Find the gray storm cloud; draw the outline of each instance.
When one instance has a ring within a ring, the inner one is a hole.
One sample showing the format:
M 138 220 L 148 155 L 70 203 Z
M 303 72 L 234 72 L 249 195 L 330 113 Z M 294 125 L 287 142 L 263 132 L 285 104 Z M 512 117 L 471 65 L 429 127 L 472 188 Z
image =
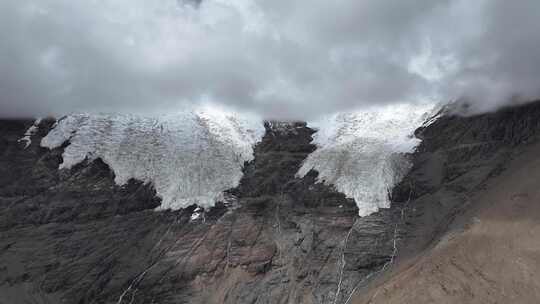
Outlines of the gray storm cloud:
M 201 2 L 171 0 L 153 1 L 140 0 L 92 1 L 46 0 L 2 0 L 0 4 L 0 116 L 38 116 L 80 112 L 166 113 L 201 103 L 211 102 L 236 109 L 255 112 L 267 118 L 310 119 L 323 114 L 376 104 L 411 101 L 467 99 L 476 111 L 487 111 L 513 100 L 525 100 L 540 97 L 540 1 L 467 0 L 417 0 L 413 1 L 343 0 L 330 1 L 316 0 L 205 0 Z

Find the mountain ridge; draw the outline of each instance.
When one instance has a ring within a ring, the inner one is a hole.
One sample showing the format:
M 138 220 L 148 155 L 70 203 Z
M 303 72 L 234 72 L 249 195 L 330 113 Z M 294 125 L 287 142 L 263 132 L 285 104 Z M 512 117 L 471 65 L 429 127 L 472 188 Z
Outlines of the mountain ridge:
M 540 104 L 534 103 L 525 106 L 472 117 L 446 116 L 415 132 L 423 141 L 410 158 L 414 167 L 392 191 L 392 206 L 366 217 L 358 217 L 356 204 L 330 186 L 316 182 L 317 172 L 312 171 L 302 178 L 295 176 L 302 162 L 315 148 L 312 142 L 313 131 L 303 123 L 290 124 L 291 132 L 274 132 L 267 123 L 265 136 L 255 147 L 255 158 L 246 165 L 239 186 L 228 191 L 233 198 L 228 204 L 220 203 L 200 217 L 192 219 L 196 206 L 176 211 L 153 211 L 160 202 L 151 186 L 132 180 L 123 188 L 114 183 L 114 173 L 100 160 L 86 161 L 68 170 L 58 170 L 63 147 L 51 150 L 39 147 L 39 139 L 46 135 L 53 122 L 44 119 L 27 149 L 18 141 L 33 121 L 0 121 L 1 150 L 0 209 L 0 269 L 0 301 L 19 304 L 25 301 L 81 303 L 304 303 L 353 303 L 364 295 L 372 295 L 379 283 L 386 280 L 409 259 L 428 253 L 460 222 L 468 223 L 467 209 L 475 206 L 463 196 L 470 191 L 480 191 L 488 180 L 495 178 L 505 171 L 504 163 L 521 149 L 538 141 Z

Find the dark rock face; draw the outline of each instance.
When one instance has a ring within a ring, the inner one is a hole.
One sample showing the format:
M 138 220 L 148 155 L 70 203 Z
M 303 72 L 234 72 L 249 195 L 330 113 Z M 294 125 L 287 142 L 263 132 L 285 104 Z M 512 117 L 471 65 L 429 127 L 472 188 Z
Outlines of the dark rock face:
M 51 121 L 44 121 L 28 148 L 17 142 L 31 122 L 17 121 L 0 121 L 0 171 L 0 302 L 19 303 L 27 301 L 79 303 L 344 303 L 355 286 L 369 274 L 382 268 L 391 258 L 393 251 L 395 212 L 390 210 L 359 220 L 355 203 L 330 187 L 315 183 L 317 172 L 312 172 L 302 179 L 294 177 L 301 163 L 315 148 L 310 142 L 313 131 L 301 123 L 274 128 L 268 123 L 265 138 L 255 147 L 255 160 L 245 166 L 245 174 L 238 187 L 228 192 L 234 203 L 219 203 L 197 220 L 189 220 L 196 206 L 173 212 L 153 210 L 160 202 L 151 186 L 132 181 L 122 188 L 114 184 L 114 175 L 102 161 L 81 164 L 70 170 L 59 171 L 62 149 L 50 151 L 39 147 L 39 142 L 51 126 Z
M 418 250 L 430 245 L 445 231 L 461 224 L 454 221 L 470 208 L 474 208 L 469 198 L 483 188 L 489 179 L 499 174 L 505 169 L 505 165 L 526 145 L 538 142 L 540 138 L 540 101 L 516 107 L 503 109 L 497 112 L 468 117 L 448 115 L 442 117 L 427 127 L 418 128 L 415 135 L 423 140 L 416 152 L 412 155 L 413 167 L 409 173 L 393 191 L 394 206 L 410 199 L 405 211 L 401 250 L 405 254 L 415 254 Z

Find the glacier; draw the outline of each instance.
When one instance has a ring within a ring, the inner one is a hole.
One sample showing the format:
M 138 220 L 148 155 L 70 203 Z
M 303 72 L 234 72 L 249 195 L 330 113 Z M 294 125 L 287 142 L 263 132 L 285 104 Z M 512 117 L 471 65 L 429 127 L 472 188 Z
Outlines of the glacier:
M 137 115 L 99 114 L 71 114 L 60 119 L 49 133 L 41 140 L 41 146 L 52 149 L 65 145 L 62 162 L 59 169 L 68 169 L 86 160 L 92 161 L 99 158 L 109 166 L 115 175 L 115 183 L 123 185 L 133 178 L 152 185 L 163 202 L 158 209 L 179 209 L 195 204 L 204 208 L 212 207 L 217 200 L 223 199 L 223 191 L 237 186 L 242 176 L 242 170 L 244 163 L 253 159 L 253 146 L 264 136 L 264 126 L 262 120 L 255 116 L 245 115 L 239 116 L 235 113 L 205 107 L 157 117 L 148 117 Z
M 382 208 L 390 208 L 389 192 L 393 186 L 401 180 L 411 165 L 403 153 L 410 153 L 421 141 L 413 136 L 414 130 L 433 114 L 437 107 L 430 103 L 402 103 L 356 111 L 348 113 L 336 113 L 308 123 L 310 127 L 317 129 L 313 141 L 317 148 L 304 162 L 296 176 L 303 177 L 312 169 L 318 171 L 318 182 L 333 186 L 348 197 L 354 199 L 358 207 L 359 216 L 366 216 L 375 212 Z
M 223 191 L 236 187 L 241 179 L 244 163 L 253 160 L 253 146 L 261 140 L 265 132 L 263 120 L 254 115 L 240 114 L 209 107 L 205 107 L 154 117 L 138 115 L 106 114 L 72 114 L 61 118 L 41 141 L 41 146 L 52 149 L 64 146 L 63 161 L 58 169 L 68 169 L 86 160 L 92 161 L 99 158 L 107 164 L 115 174 L 115 183 L 123 185 L 133 178 L 152 185 L 163 202 L 158 209 L 179 209 L 194 205 L 206 208 L 213 206 L 217 200 L 227 201 Z M 437 108 L 432 104 L 407 104 L 403 103 L 346 113 L 336 113 L 308 123 L 308 126 L 317 130 L 313 137 L 313 143 L 318 147 L 303 163 L 297 174 L 301 179 L 312 169 L 319 172 L 318 181 L 332 186 L 356 202 L 360 216 L 366 216 L 383 208 L 390 208 L 389 191 L 403 176 L 411 166 L 404 154 L 413 151 L 420 141 L 412 135 L 414 130 L 426 122 Z M 288 127 L 287 123 L 269 122 L 271 129 L 277 132 Z M 197 220 L 200 215 L 198 210 L 191 220 Z

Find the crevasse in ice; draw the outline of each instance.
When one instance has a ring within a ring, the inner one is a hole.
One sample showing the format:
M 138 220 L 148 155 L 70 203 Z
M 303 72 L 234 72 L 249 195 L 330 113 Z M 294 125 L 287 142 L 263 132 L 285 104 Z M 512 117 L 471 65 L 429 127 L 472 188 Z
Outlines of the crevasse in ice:
M 253 158 L 253 146 L 264 134 L 263 120 L 245 115 L 240 118 L 235 114 L 206 108 L 158 117 L 147 117 L 132 115 L 102 114 L 98 115 L 82 114 L 69 115 L 58 121 L 56 125 L 42 141 L 41 146 L 53 149 L 69 142 L 63 153 L 63 162 L 59 168 L 70 168 L 86 159 L 91 160 L 101 158 L 115 172 L 115 182 L 121 186 L 133 178 L 153 185 L 163 201 L 159 209 L 178 209 L 194 204 L 204 207 L 213 206 L 216 200 L 221 198 L 223 191 L 236 186 L 241 179 L 243 163 Z
M 389 193 L 390 189 L 400 180 L 410 167 L 409 163 L 402 153 L 412 152 L 419 142 L 413 135 L 414 130 L 420 126 L 433 110 L 434 106 L 430 104 L 398 104 L 348 113 L 338 113 L 307 124 L 319 131 L 313 137 L 318 149 L 307 157 L 298 173 L 298 177 L 303 177 L 312 169 L 319 172 L 318 181 L 334 186 L 337 190 L 354 199 L 359 209 L 359 216 L 366 216 L 377 211 L 381 208 L 390 208 Z

